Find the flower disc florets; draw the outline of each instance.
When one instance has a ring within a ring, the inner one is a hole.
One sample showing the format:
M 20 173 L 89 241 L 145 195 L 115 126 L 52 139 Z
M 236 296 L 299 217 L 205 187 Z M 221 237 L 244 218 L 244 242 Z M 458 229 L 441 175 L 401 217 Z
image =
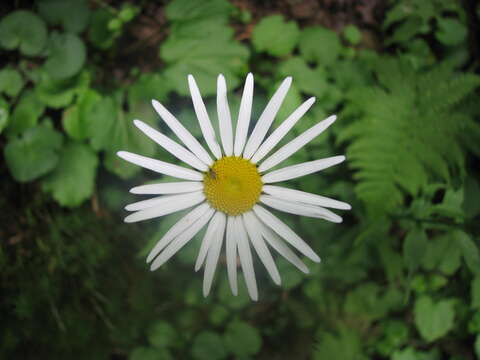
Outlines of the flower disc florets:
M 207 200 L 213 208 L 232 216 L 236 216 L 248 211 L 257 203 L 261 193 L 262 185 L 261 177 L 256 166 L 249 161 L 241 157 L 231 156 L 227 157 L 223 157 L 215 162 L 205 174 L 204 179 L 204 192 Z

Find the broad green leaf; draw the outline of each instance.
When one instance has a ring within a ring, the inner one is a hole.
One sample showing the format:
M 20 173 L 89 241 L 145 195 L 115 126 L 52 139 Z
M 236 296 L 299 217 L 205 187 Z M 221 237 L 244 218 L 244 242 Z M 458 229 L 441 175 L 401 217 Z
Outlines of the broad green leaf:
M 62 135 L 56 131 L 45 126 L 38 126 L 26 130 L 20 137 L 14 138 L 6 144 L 4 154 L 7 165 L 12 175 L 17 181 L 22 182 L 31 181 L 51 171 L 57 165 L 59 158 L 59 151 L 62 144 Z
M 54 108 L 62 108 L 71 104 L 74 99 L 74 97 L 84 91 L 88 87 L 90 80 L 89 72 L 82 72 L 73 77 L 65 79 L 54 79 L 45 71 L 41 71 L 39 75 L 39 80 L 36 87 L 34 89 L 37 98 L 47 106 Z
M 177 336 L 175 329 L 167 322 L 163 321 L 159 321 L 154 324 L 150 329 L 148 333 L 148 337 L 150 344 L 151 344 L 159 348 L 162 348 L 170 346 L 175 343 Z
M 5 100 L 4 98 L 0 96 L 0 134 L 1 134 L 7 125 L 9 120 L 9 105 Z
M 332 354 L 335 354 L 335 360 L 365 360 L 369 359 L 362 353 L 362 344 L 358 334 L 352 330 L 346 329 L 342 329 L 338 334 L 334 334 L 326 332 L 321 332 L 318 344 L 314 352 L 313 359 L 316 360 L 322 360 L 331 358 Z
M 230 314 L 229 310 L 225 307 L 221 305 L 215 305 L 210 309 L 209 314 L 209 319 L 213 326 L 218 326 L 224 323 L 228 318 Z
M 462 44 L 466 39 L 468 31 L 467 32 L 467 27 L 458 20 L 457 19 L 440 17 L 437 21 L 438 25 L 438 29 L 435 34 L 436 38 L 443 44 L 449 46 L 454 46 Z
M 233 39 L 233 29 L 221 25 L 210 28 L 210 32 L 204 33 L 199 38 L 198 33 L 190 33 L 188 37 L 170 36 L 161 46 L 160 53 L 161 57 L 167 64 L 164 74 L 167 83 L 181 95 L 188 95 L 187 77 L 188 73 L 194 75 L 203 96 L 216 94 L 216 78 L 220 72 L 225 76 L 229 88 L 235 88 L 240 82 L 239 75 L 243 74 L 249 54 L 247 48 Z M 214 48 L 210 44 L 215 44 Z
M 77 35 L 69 33 L 63 33 L 53 32 L 49 38 L 49 55 L 44 65 L 44 68 L 52 78 L 58 80 L 70 77 L 78 73 L 84 65 L 86 58 L 86 49 L 84 43 Z
M 416 326 L 423 338 L 428 342 L 432 342 L 444 336 L 453 328 L 454 324 L 455 311 L 454 304 L 452 300 L 445 299 L 435 303 L 433 301 L 429 296 L 423 296 L 415 302 L 414 314 Z
M 96 47 L 102 49 L 106 49 L 110 48 L 113 44 L 118 34 L 117 32 L 112 32 L 108 27 L 108 25 L 113 18 L 114 20 L 114 15 L 106 9 L 100 8 L 102 9 L 95 10 L 92 14 L 90 24 L 88 30 L 88 37 L 92 44 Z
M 362 35 L 358 28 L 356 26 L 352 25 L 348 25 L 343 29 L 343 33 L 344 37 L 350 44 L 355 45 L 359 43 L 361 41 Z
M 44 49 L 47 38 L 47 30 L 44 22 L 42 19 L 32 12 L 23 10 L 17 10 L 2 18 L 0 22 L 0 46 L 8 50 L 13 50 L 18 48 L 22 54 L 29 56 L 37 55 Z
M 120 92 L 117 97 L 105 97 L 94 105 L 88 121 L 88 129 L 89 136 L 92 146 L 95 150 L 106 150 L 105 165 L 109 170 L 123 178 L 127 178 L 132 176 L 142 168 L 131 164 L 115 156 L 117 151 L 124 150 L 140 154 L 144 156 L 153 156 L 157 148 L 155 143 L 149 139 L 133 125 L 133 121 L 138 114 L 130 115 L 124 113 L 121 107 L 122 101 Z M 142 118 L 143 121 L 154 125 L 151 119 L 147 118 Z
M 327 79 L 326 81 L 327 76 L 323 68 L 318 67 L 314 68 L 309 67 L 307 63 L 301 57 L 291 57 L 291 58 L 281 63 L 278 68 L 279 74 L 283 76 L 293 76 L 295 86 L 301 91 L 309 95 L 312 95 L 320 98 L 324 96 L 328 88 Z
M 428 242 L 424 259 L 422 263 L 422 267 L 429 271 L 438 270 L 447 275 L 452 275 L 461 266 L 461 250 L 454 238 L 449 233 L 435 238 Z
M 291 53 L 297 44 L 300 32 L 296 23 L 292 21 L 286 23 L 282 15 L 271 15 L 263 18 L 255 27 L 252 34 L 252 42 L 256 50 L 260 52 L 264 51 L 273 56 L 281 57 Z
M 39 100 L 35 93 L 29 90 L 24 92 L 21 97 L 19 102 L 14 108 L 10 118 L 9 125 L 7 130 L 9 135 L 15 135 L 21 133 L 27 129 L 36 125 L 40 117 L 44 111 L 44 106 Z
M 221 337 L 216 333 L 209 331 L 203 331 L 196 337 L 191 348 L 191 352 L 193 359 L 198 360 L 221 360 L 227 358 L 227 353 Z
M 339 55 L 341 47 L 340 41 L 336 33 L 328 29 L 318 26 L 305 28 L 300 34 L 299 45 L 300 52 L 303 58 L 307 61 L 312 61 L 322 65 L 330 65 L 336 60 Z
M 90 11 L 86 0 L 39 0 L 37 3 L 39 13 L 50 25 L 61 25 L 64 29 L 66 31 L 74 33 L 78 33 L 84 30 L 88 24 L 89 14 Z
M 224 335 L 224 342 L 227 349 L 237 357 L 251 356 L 257 354 L 261 348 L 262 342 L 261 336 L 258 330 L 247 323 L 242 321 L 234 321 L 229 324 Z
M 417 227 L 409 231 L 404 240 L 403 248 L 403 252 L 405 265 L 409 270 L 411 272 L 415 271 L 419 266 L 421 264 L 426 252 L 427 248 L 428 242 L 426 234 L 424 230 Z
M 96 172 L 98 161 L 96 154 L 89 146 L 81 143 L 70 142 L 62 149 L 59 163 L 54 172 L 44 179 L 43 184 L 43 190 L 52 193 L 53 197 L 61 206 L 74 207 L 78 206 L 92 195 L 94 189 Z
M 17 70 L 10 68 L 5 68 L 0 71 L 0 94 L 3 92 L 9 96 L 13 97 L 17 96 L 22 88 L 23 88 L 24 82 L 21 75 Z
M 94 90 L 88 88 L 79 98 L 76 104 L 64 110 L 62 120 L 64 129 L 69 136 L 76 140 L 83 140 L 88 138 L 91 130 L 90 125 L 91 117 L 95 116 L 94 110 L 97 103 L 101 102 L 101 95 Z
M 165 12 L 167 19 L 173 22 L 183 22 L 207 17 L 210 18 L 225 18 L 226 21 L 233 9 L 232 4 L 225 0 L 213 0 L 201 2 L 193 2 L 189 0 L 173 0 L 165 8 Z
M 457 243 L 461 250 L 466 264 L 472 273 L 476 274 L 480 274 L 480 255 L 479 250 L 477 245 L 470 236 L 470 235 L 462 231 L 458 230 L 459 231 L 455 231 L 454 236 L 457 242 Z
M 160 101 L 166 100 L 168 94 L 172 89 L 170 85 L 163 76 L 157 73 L 144 73 L 128 88 L 128 101 L 131 111 L 135 111 L 134 109 L 139 103 L 146 105 L 151 106 L 151 100 L 154 99 Z

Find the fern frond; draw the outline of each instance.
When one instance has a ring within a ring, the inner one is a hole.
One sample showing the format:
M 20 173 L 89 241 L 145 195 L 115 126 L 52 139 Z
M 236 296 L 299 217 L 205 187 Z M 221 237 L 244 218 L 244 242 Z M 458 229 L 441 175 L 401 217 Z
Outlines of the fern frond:
M 339 136 L 339 141 L 344 142 L 348 141 L 347 156 L 350 160 L 350 166 L 356 171 L 354 177 L 357 181 L 356 192 L 371 211 L 378 213 L 390 212 L 402 202 L 405 193 L 414 196 L 431 181 L 442 181 L 448 183 L 453 172 L 462 172 L 464 167 L 465 145 L 463 132 L 467 129 L 475 129 L 476 134 L 480 134 L 480 128 L 468 113 L 457 111 L 457 107 L 480 85 L 480 77 L 472 74 L 457 74 L 449 63 L 444 63 L 431 70 L 422 72 L 416 71 L 404 61 L 386 58 L 376 68 L 378 87 L 353 90 L 347 96 L 348 101 L 345 107 L 345 114 L 354 119 Z

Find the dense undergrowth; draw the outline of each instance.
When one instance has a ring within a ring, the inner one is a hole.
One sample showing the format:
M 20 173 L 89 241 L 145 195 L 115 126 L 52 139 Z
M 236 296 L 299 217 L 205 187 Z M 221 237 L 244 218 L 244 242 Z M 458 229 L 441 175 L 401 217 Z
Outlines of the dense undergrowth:
M 480 186 L 479 182 L 480 124 L 478 24 L 480 9 L 473 1 L 423 0 L 395 0 L 375 15 L 381 22 L 357 20 L 332 29 L 319 25 L 318 17 L 305 21 L 271 2 L 213 0 L 204 2 L 177 0 L 164 3 L 38 0 L 31 4 L 20 1 L 0 7 L 0 140 L 4 160 L 1 165 L 0 262 L 2 328 L 0 358 L 97 359 L 317 359 L 468 360 L 480 357 Z M 297 126 L 292 137 L 334 112 L 339 118 L 329 134 L 322 135 L 292 157 L 292 163 L 346 152 L 348 164 L 297 180 L 296 187 L 352 203 L 353 208 L 340 226 L 313 219 L 283 216 L 322 257 L 322 264 L 308 263 L 312 273 L 307 276 L 278 259 L 283 284 L 278 288 L 259 270 L 260 302 L 252 303 L 242 288 L 238 297 L 231 296 L 222 263 L 212 295 L 204 300 L 201 294 L 201 274 L 192 272 L 199 241 L 186 246 L 177 258 L 153 274 L 149 272 L 143 257 L 177 217 L 133 225 L 122 224 L 123 206 L 130 202 L 129 187 L 152 179 L 152 175 L 115 158 L 116 150 L 128 150 L 174 162 L 173 158 L 139 134 L 130 121 L 135 118 L 162 127 L 150 106 L 151 98 L 162 101 L 197 137 L 201 135 L 187 92 L 186 74 L 195 74 L 211 115 L 215 116 L 216 74 L 226 75 L 233 115 L 237 114 L 242 82 L 249 70 L 255 74 L 254 121 L 283 77 L 293 75 L 294 82 L 276 121 L 276 126 L 308 96 L 316 96 L 316 104 Z M 376 1 L 362 1 L 363 11 Z M 343 12 L 340 6 L 329 9 L 334 13 Z

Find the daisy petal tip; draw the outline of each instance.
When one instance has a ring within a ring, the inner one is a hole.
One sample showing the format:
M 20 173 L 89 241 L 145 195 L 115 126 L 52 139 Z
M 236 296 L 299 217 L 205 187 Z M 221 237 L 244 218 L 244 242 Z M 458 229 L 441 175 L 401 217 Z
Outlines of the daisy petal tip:
M 130 215 L 126 217 L 125 216 L 124 221 L 126 223 L 133 223 L 134 221 L 132 220 Z

